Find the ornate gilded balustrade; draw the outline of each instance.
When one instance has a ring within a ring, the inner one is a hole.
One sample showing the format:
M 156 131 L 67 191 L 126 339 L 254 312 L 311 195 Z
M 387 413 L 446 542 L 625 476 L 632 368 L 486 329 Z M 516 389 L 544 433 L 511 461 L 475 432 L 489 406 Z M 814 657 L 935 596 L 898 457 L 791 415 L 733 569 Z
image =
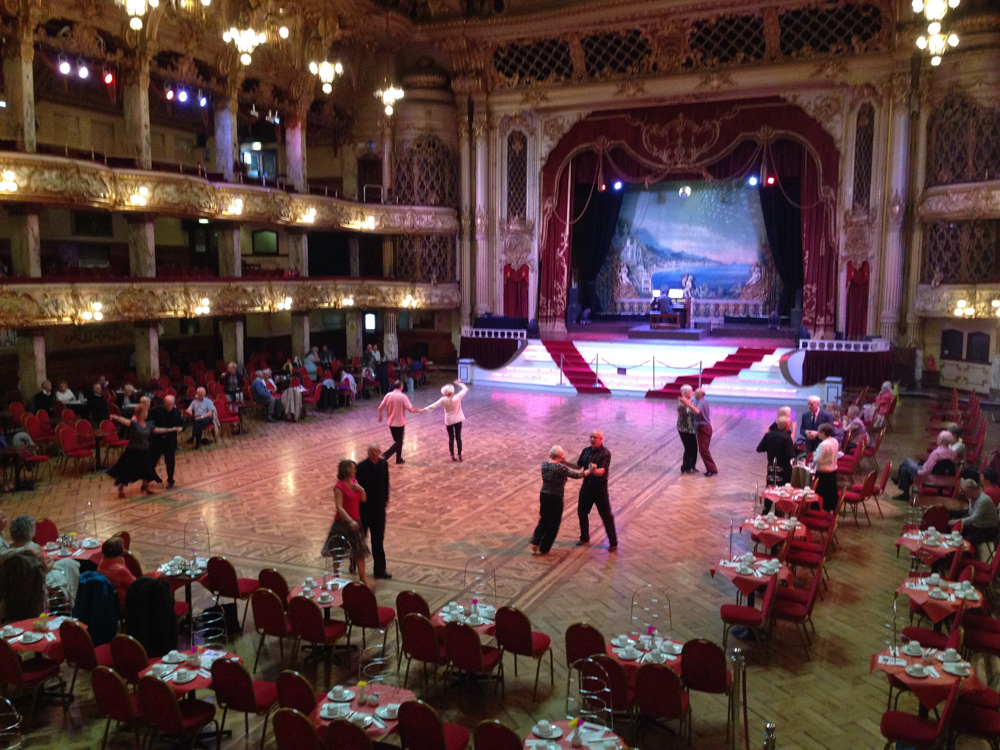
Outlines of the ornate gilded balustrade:
M 101 323 L 197 317 L 196 308 L 208 307 L 210 316 L 237 316 L 255 312 L 298 311 L 326 308 L 386 308 L 457 309 L 461 301 L 458 284 L 416 284 L 402 281 L 353 279 L 305 279 L 228 279 L 185 281 L 164 281 L 153 279 L 138 279 L 115 283 L 16 283 L 0 285 L 0 328 L 85 324 L 95 322 L 95 313 L 99 311 Z
M 984 182 L 930 187 L 924 191 L 919 206 L 919 216 L 922 221 L 974 219 L 1000 219 L 1000 181 Z
M 937 286 L 926 284 L 918 284 L 912 303 L 912 312 L 923 317 L 961 319 L 973 318 L 997 320 L 997 312 L 999 308 L 994 306 L 994 302 L 1000 299 L 1000 284 L 944 284 Z M 954 314 L 959 310 L 963 311 L 961 315 Z
M 0 172 L 5 175 L 0 187 L 0 202 L 15 202 L 199 218 L 224 219 L 307 228 L 348 230 L 393 235 L 434 234 L 456 234 L 458 230 L 457 212 L 448 208 L 354 203 L 341 199 L 303 194 L 291 194 L 281 189 L 213 182 L 197 176 L 131 169 L 112 168 L 95 162 L 47 155 L 7 152 L 0 154 Z M 17 190 L 2 189 L 9 182 L 15 183 Z

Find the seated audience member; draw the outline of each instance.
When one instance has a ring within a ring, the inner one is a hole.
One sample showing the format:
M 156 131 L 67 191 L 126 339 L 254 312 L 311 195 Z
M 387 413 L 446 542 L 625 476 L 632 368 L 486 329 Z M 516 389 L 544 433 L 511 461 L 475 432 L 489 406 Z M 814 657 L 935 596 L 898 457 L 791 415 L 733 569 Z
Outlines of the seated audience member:
M 365 350 L 361 356 L 361 363 L 362 368 L 366 368 L 372 365 L 373 359 L 373 348 L 371 344 L 368 344 Z
M 345 405 L 349 404 L 356 397 L 357 391 L 357 386 L 356 381 L 353 375 L 345 371 L 344 367 L 340 367 L 334 374 L 334 378 L 338 385 L 338 392 L 343 397 Z
M 975 545 L 996 539 L 1000 528 L 1000 517 L 996 506 L 991 498 L 981 490 L 979 485 L 975 480 L 967 479 L 961 481 L 958 495 L 969 503 L 968 511 L 951 514 L 961 520 L 961 532 L 964 539 Z
M 981 475 L 982 481 L 982 489 L 983 493 L 990 497 L 995 506 L 1000 507 L 1000 476 L 996 470 L 992 468 L 984 468 Z
M 791 482 L 792 470 L 791 462 L 795 455 L 795 450 L 790 431 L 790 419 L 788 415 L 781 414 L 768 432 L 762 439 L 757 447 L 756 452 L 767 454 L 768 467 L 774 466 L 776 468 L 777 484 L 781 485 Z
M 97 572 L 103 574 L 115 587 L 118 593 L 120 606 L 124 607 L 126 592 L 129 586 L 135 580 L 135 576 L 128 570 L 123 556 L 124 548 L 123 540 L 117 536 L 104 541 L 101 550 L 104 557 L 97 568 Z
M 123 416 L 130 417 L 139 403 L 140 397 L 131 383 L 126 383 L 123 387 L 123 391 L 116 399 L 116 403 Z
M 87 397 L 86 406 L 89 419 L 93 422 L 98 424 L 102 421 L 110 418 L 110 414 L 108 404 L 104 396 L 99 383 L 95 383 L 90 394 Z
M 815 451 L 821 440 L 818 433 L 819 425 L 826 423 L 832 426 L 833 420 L 831 415 L 826 411 L 820 408 L 820 399 L 816 396 L 809 396 L 808 401 L 808 409 L 800 418 L 798 439 L 796 441 L 796 446 L 799 450 L 809 453 Z
M 885 381 L 881 386 L 880 393 L 875 397 L 874 408 L 875 413 L 872 426 L 874 430 L 878 430 L 885 426 L 885 419 L 887 415 L 895 396 L 891 382 Z
M 41 390 L 33 397 L 30 410 L 36 413 L 40 410 L 44 410 L 51 413 L 54 402 L 54 395 L 52 391 L 52 386 L 50 380 L 44 380 L 41 384 Z
M 954 423 L 949 425 L 948 429 L 954 437 L 954 440 L 950 447 L 956 455 L 956 462 L 957 466 L 962 467 L 966 462 L 966 453 L 967 449 L 966 445 L 962 439 L 962 430 L 960 426 Z
M 261 372 L 265 385 L 268 391 L 272 396 L 277 395 L 279 390 L 275 382 L 272 377 L 272 370 L 265 368 Z
M 36 530 L 36 522 L 33 516 L 23 514 L 16 517 L 10 524 L 9 530 L 10 536 L 10 542 L 0 561 L 10 555 L 25 552 L 32 554 L 43 564 L 46 572 L 52 568 L 52 563 L 45 555 L 42 547 L 33 541 Z
M 241 401 L 243 397 L 243 380 L 242 376 L 238 371 L 238 365 L 234 362 L 230 362 L 222 382 L 223 390 L 229 402 Z
M 923 479 L 933 474 L 946 475 L 954 475 L 958 466 L 957 457 L 955 453 L 950 447 L 954 440 L 953 434 L 947 430 L 943 430 L 937 436 L 937 447 L 933 450 L 925 461 L 918 463 L 915 459 L 907 458 L 901 462 L 895 482 L 901 493 L 893 498 L 897 500 L 908 500 L 911 486 L 917 477 Z
M 258 371 L 251 389 L 254 402 L 263 405 L 265 409 L 266 421 L 271 422 L 282 418 L 280 399 L 273 398 L 266 384 L 263 371 Z
M 332 352 L 327 345 L 323 345 L 320 350 L 319 355 L 319 364 L 326 369 L 332 365 L 334 357 Z M 321 373 L 317 373 L 318 376 Z
M 6 555 L 0 568 L 0 623 L 4 624 L 37 617 L 44 611 L 47 599 L 45 566 L 29 551 L 21 549 L 12 551 Z
M 73 403 L 77 401 L 77 397 L 68 387 L 68 382 L 64 380 L 59 382 L 57 389 L 54 395 L 55 400 L 59 401 L 65 404 L 68 403 Z
M 314 380 L 317 378 L 317 369 L 320 363 L 319 348 L 314 346 L 304 358 L 304 366 L 310 378 Z
M 202 443 L 211 443 L 202 437 L 203 432 L 206 427 L 213 427 L 216 415 L 216 408 L 213 402 L 206 397 L 206 391 L 204 387 L 199 387 L 196 392 L 196 397 L 185 411 L 186 415 L 193 417 L 192 439 L 195 449 L 199 449 Z
M 827 404 L 826 410 L 830 415 L 832 420 L 831 424 L 834 431 L 833 437 L 837 439 L 841 451 L 845 451 L 844 444 L 844 440 L 846 436 L 846 427 L 842 421 L 841 410 L 839 405 L 833 402 Z
M 107 393 L 110 389 L 110 385 L 105 375 L 98 376 L 97 384 L 102 388 L 102 393 Z
M 852 405 L 847 412 L 847 422 L 843 425 L 845 434 L 843 452 L 848 453 L 854 450 L 860 440 L 868 438 L 867 429 L 861 417 L 861 411 L 859 407 Z

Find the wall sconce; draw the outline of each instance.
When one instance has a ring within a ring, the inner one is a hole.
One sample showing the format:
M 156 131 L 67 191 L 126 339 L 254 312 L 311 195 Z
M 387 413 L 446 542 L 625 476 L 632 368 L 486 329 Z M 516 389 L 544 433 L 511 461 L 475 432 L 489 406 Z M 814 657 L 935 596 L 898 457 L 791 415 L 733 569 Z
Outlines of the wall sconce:
M 200 305 L 194 308 L 194 313 L 197 315 L 206 315 L 210 313 L 210 300 L 207 298 L 200 298 Z
M 136 193 L 131 196 L 130 201 L 133 206 L 141 207 L 146 206 L 149 193 L 148 189 L 142 185 Z
M 0 181 L 0 192 L 11 193 L 18 191 L 18 186 L 15 180 L 15 173 L 11 170 L 3 170 L 0 174 L 2 181 Z
M 962 299 L 957 301 L 955 310 L 952 313 L 957 317 L 973 317 L 976 313 L 974 305 L 969 305 L 966 300 Z
M 241 198 L 235 198 L 231 204 L 223 209 L 223 213 L 227 215 L 235 215 L 237 216 L 242 214 L 244 202 Z
M 343 307 L 350 307 L 354 306 L 354 301 L 353 297 L 345 297 L 342 302 Z
M 346 228 L 356 230 L 362 230 L 373 231 L 376 227 L 376 221 L 374 215 L 369 215 L 363 220 L 354 220 L 350 221 L 346 224 Z
M 402 307 L 415 309 L 417 306 L 417 301 L 411 294 L 407 294 L 405 299 L 403 300 Z
M 302 223 L 313 224 L 315 221 L 317 211 L 315 207 L 309 209 L 301 216 L 300 220 Z
M 103 306 L 101 302 L 92 302 L 89 309 L 85 310 L 80 313 L 80 318 L 85 321 L 100 321 L 104 318 L 102 310 Z
M 286 297 L 281 301 L 280 301 L 275 305 L 275 309 L 279 311 L 286 310 L 290 310 L 292 306 L 293 300 L 291 297 Z
M 991 301 L 991 306 L 995 315 L 1000 318 L 1000 299 L 995 299 Z

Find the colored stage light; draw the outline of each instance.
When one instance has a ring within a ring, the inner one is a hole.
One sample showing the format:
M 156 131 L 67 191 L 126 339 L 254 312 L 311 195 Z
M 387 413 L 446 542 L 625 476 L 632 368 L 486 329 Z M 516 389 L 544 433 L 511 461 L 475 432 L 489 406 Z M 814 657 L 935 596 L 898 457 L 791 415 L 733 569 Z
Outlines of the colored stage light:
M 775 183 L 775 178 L 773 177 L 768 177 L 766 181 L 768 185 L 774 185 Z
M 173 89 L 167 87 L 165 95 L 168 101 L 172 101 L 174 98 L 174 93 Z
M 615 191 L 621 190 L 623 185 L 621 181 L 616 181 L 613 186 Z
M 105 71 L 103 79 L 106 85 L 110 85 L 114 83 L 114 74 L 110 71 Z
M 78 76 L 82 79 L 87 79 L 89 76 L 89 68 L 85 65 L 81 64 L 78 70 Z
M 71 71 L 71 66 L 68 61 L 62 60 L 59 65 L 59 72 L 64 75 L 68 75 Z
M 755 176 L 751 176 L 748 181 L 749 186 L 757 186 L 758 184 L 758 178 Z
M 182 103 L 186 103 L 188 100 L 188 93 L 183 89 L 179 91 L 177 96 L 179 101 Z
M 604 183 L 600 183 L 598 187 L 598 191 L 601 192 L 605 192 L 607 188 L 606 184 Z

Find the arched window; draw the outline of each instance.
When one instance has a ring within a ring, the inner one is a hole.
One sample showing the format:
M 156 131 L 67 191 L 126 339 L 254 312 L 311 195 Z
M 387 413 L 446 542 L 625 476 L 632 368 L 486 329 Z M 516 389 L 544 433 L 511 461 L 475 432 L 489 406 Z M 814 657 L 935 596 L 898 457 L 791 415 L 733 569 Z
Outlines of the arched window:
M 875 113 L 871 103 L 865 103 L 859 108 L 856 121 L 854 163 L 853 202 L 853 208 L 866 211 L 869 207 L 871 191 Z

